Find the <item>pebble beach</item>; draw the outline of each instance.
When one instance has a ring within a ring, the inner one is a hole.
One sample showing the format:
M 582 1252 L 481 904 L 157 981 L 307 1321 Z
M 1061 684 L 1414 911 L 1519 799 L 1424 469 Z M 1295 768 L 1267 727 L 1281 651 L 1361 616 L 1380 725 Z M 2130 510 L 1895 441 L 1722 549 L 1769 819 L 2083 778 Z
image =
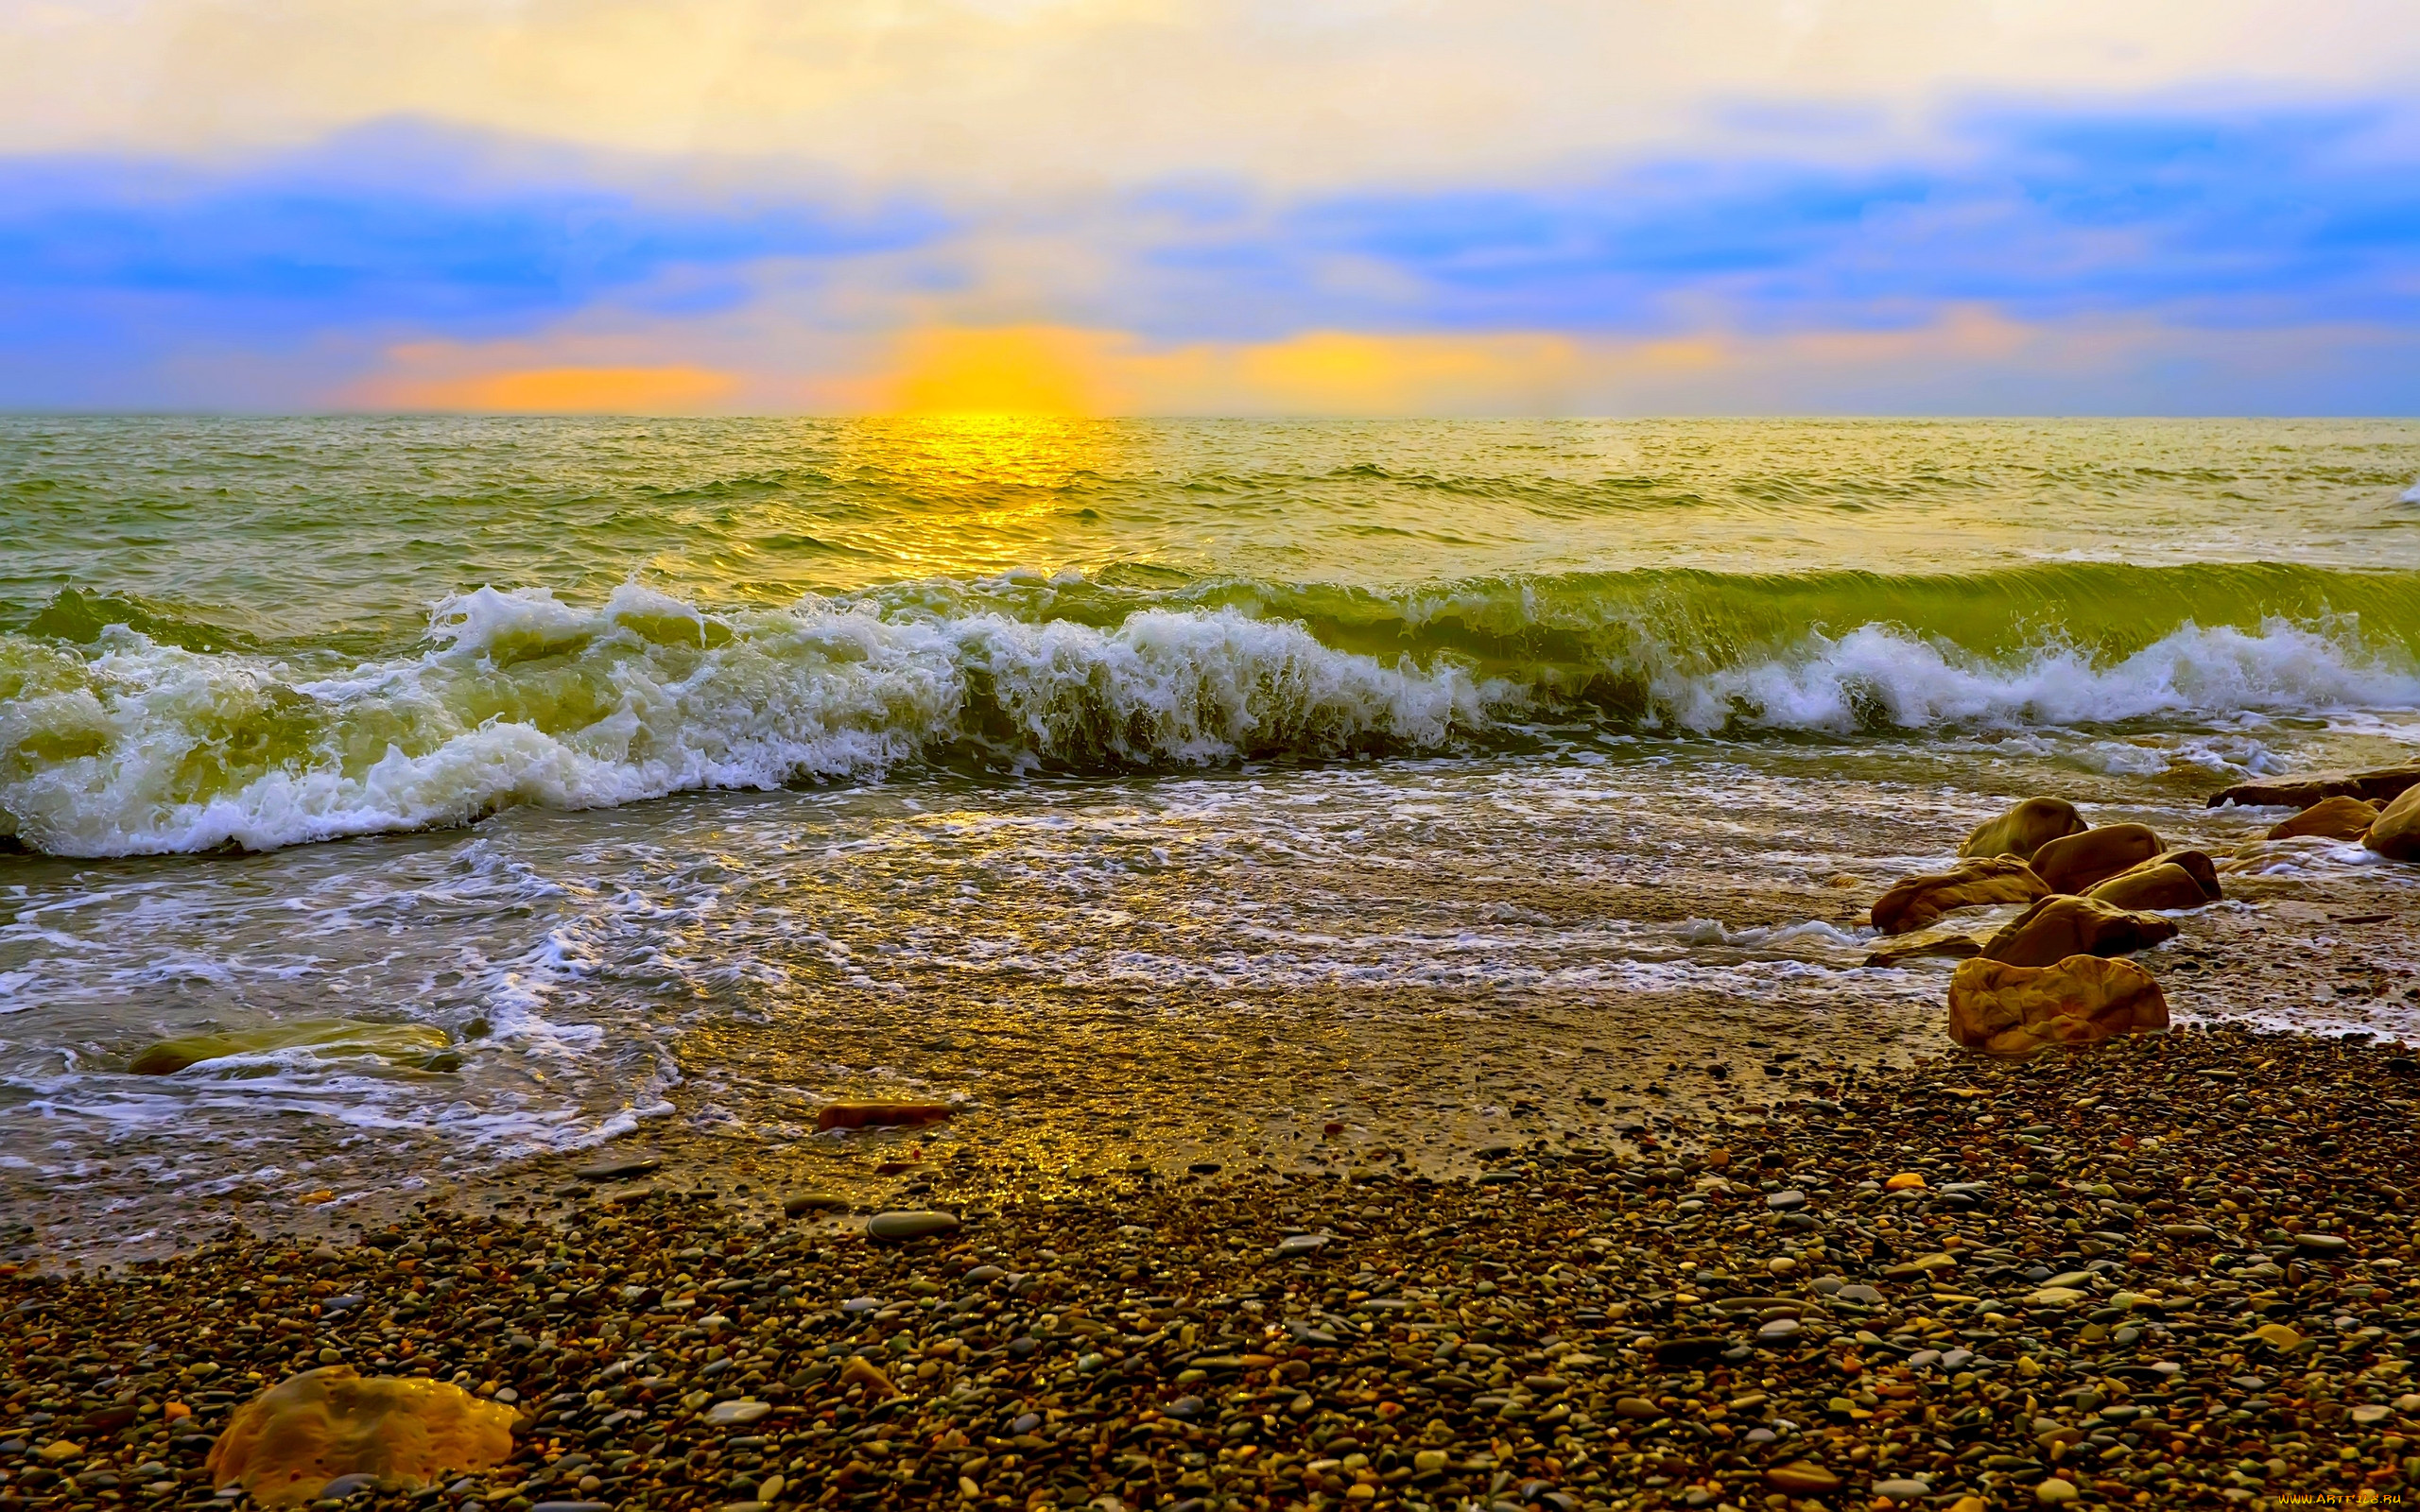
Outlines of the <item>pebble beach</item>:
M 1675 1125 L 1605 1148 L 1489 1146 L 1475 1176 L 1440 1179 L 1385 1160 L 1302 1177 L 1142 1167 L 1034 1202 L 960 1202 L 944 1161 L 920 1216 L 838 1211 L 801 1193 L 778 1215 L 666 1179 L 585 1181 L 556 1213 L 426 1206 L 377 1226 L 303 1239 L 227 1229 L 180 1254 L 105 1272 L 25 1267 L 0 1278 L 0 1507 L 225 1505 L 205 1459 L 232 1410 L 295 1371 L 329 1367 L 447 1381 L 516 1413 L 511 1458 L 488 1470 L 418 1487 L 356 1476 L 326 1486 L 321 1504 L 546 1512 L 650 1507 L 1281 1508 L 1720 1508 L 2301 1505 L 2399 1498 L 2420 1484 L 2420 1267 L 2410 1203 L 2420 1066 L 2400 1044 L 2195 1026 L 2016 1063 L 1962 1057 L 1848 1074 L 1746 1125 Z

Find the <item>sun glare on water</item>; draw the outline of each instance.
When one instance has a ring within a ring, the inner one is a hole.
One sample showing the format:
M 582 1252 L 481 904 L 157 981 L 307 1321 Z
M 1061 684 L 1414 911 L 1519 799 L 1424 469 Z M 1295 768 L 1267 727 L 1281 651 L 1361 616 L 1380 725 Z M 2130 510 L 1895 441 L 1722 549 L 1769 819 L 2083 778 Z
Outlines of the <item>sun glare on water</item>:
M 881 478 L 901 509 L 892 517 L 869 524 L 856 541 L 860 547 L 890 554 L 905 576 L 981 576 L 1019 568 L 1083 568 L 1094 563 L 1063 559 L 1070 518 L 1088 507 L 1081 496 L 1086 479 L 1116 476 L 1129 443 L 1119 422 L 1067 414 L 956 413 L 872 418 L 849 423 L 836 438 L 842 469 L 856 476 Z

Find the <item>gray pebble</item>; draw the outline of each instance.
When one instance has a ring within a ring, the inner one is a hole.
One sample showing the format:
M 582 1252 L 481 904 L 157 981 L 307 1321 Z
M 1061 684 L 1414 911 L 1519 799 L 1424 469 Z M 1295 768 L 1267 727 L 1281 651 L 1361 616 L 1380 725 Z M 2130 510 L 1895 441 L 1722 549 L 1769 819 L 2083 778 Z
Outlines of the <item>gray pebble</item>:
M 579 1179 L 593 1182 L 612 1181 L 649 1174 L 661 1168 L 664 1162 L 659 1156 L 634 1156 L 620 1160 L 604 1161 L 578 1168 L 573 1172 Z
M 869 1238 L 879 1241 L 905 1241 L 955 1231 L 960 1227 L 959 1219 L 953 1213 L 931 1211 L 898 1211 L 877 1214 L 867 1223 L 866 1233 Z

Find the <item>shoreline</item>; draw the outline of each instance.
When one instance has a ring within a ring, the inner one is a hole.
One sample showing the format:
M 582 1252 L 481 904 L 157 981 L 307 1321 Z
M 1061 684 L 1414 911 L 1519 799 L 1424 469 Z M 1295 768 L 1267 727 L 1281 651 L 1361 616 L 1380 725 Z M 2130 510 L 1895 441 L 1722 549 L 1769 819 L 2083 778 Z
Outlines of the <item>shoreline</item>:
M 658 1190 L 542 1223 L 436 1204 L 343 1244 L 223 1236 L 176 1257 L 88 1275 L 73 1267 L 0 1276 L 11 1343 L 0 1400 L 0 1505 L 202 1504 L 207 1435 L 257 1388 L 323 1362 L 511 1392 L 525 1414 L 511 1465 L 424 1496 L 362 1490 L 377 1505 L 855 1506 L 1316 1507 L 1858 1505 L 2281 1505 L 2290 1494 L 2420 1486 L 2420 1269 L 2409 1195 L 2420 1177 L 2420 1067 L 2401 1045 L 2192 1025 L 2014 1064 L 1955 1055 L 1854 1074 L 1826 1098 L 1679 1150 L 1533 1137 L 1489 1154 L 1477 1179 L 1434 1177 L 1389 1160 L 1303 1175 L 1102 1176 L 1065 1194 L 996 1202 L 938 1160 L 918 1206 L 959 1211 L 964 1227 L 942 1237 L 877 1245 L 851 1225 Z M 886 1397 L 856 1358 L 904 1389 Z
M 176 1135 L 120 1136 L 89 1168 L 65 1180 L 0 1171 L 0 1263 L 68 1254 L 108 1263 L 172 1253 L 184 1234 L 237 1222 L 330 1235 L 395 1219 L 432 1200 L 555 1218 L 627 1193 L 633 1183 L 580 1181 L 581 1168 L 659 1160 L 636 1184 L 686 1193 L 710 1185 L 719 1200 L 776 1218 L 786 1197 L 820 1193 L 860 1213 L 925 1203 L 941 1172 L 965 1199 L 997 1206 L 1075 1194 L 1150 1169 L 1175 1179 L 1202 1163 L 1222 1178 L 1339 1171 L 1367 1163 L 1442 1179 L 1476 1172 L 1475 1151 L 1546 1138 L 1552 1147 L 1637 1151 L 1639 1137 L 1712 1142 L 1793 1100 L 1821 1096 L 1944 1050 L 1942 1001 L 1955 960 L 1920 958 L 1893 971 L 1831 970 L 1832 992 L 1749 1000 L 1690 988 L 1600 1003 L 1594 994 L 1389 990 L 1382 994 L 1275 990 L 1241 1012 L 1231 996 L 1173 989 L 1149 1007 L 1126 992 L 1057 992 L 1017 1013 L 953 997 L 847 1003 L 846 1013 L 783 1025 L 720 1025 L 683 1070 L 677 1112 L 607 1143 L 453 1172 L 302 1118 L 284 1121 L 253 1163 L 280 1168 L 274 1178 L 164 1184 L 178 1163 Z M 2326 876 L 2226 873 L 2228 900 L 2181 917 L 2182 936 L 2133 957 L 2158 976 L 2177 1022 L 2411 1037 L 2420 1013 L 2420 963 L 2410 948 L 2407 868 Z M 816 1137 L 813 1096 L 783 1093 L 805 1135 L 704 1118 L 736 1076 L 779 1089 L 801 1034 L 820 1034 L 880 1074 L 834 1077 L 824 1098 L 968 1095 L 942 1124 Z M 1884 885 L 1878 870 L 1853 887 L 1806 887 L 1777 910 L 1848 926 Z M 1666 903 L 1676 917 L 1720 917 L 1737 900 L 1683 895 Z M 1985 932 L 2008 907 L 1954 915 L 1956 927 Z

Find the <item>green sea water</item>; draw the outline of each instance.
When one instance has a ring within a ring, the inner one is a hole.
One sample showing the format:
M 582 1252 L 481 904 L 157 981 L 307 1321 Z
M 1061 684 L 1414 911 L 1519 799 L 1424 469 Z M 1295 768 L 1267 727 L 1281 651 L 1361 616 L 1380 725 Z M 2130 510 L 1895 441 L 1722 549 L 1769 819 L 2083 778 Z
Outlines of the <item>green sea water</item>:
M 1768 1035 L 1930 1021 L 1940 985 L 1920 971 L 1863 970 L 1856 890 L 1944 858 L 1969 826 L 2031 791 L 2223 850 L 2266 821 L 2202 807 L 2213 787 L 2297 766 L 2399 759 L 2420 745 L 2420 423 L 2402 421 L 1263 422 L 351 419 L 0 418 L 0 1181 L 15 1198 L 122 1211 L 130 1233 L 216 1193 L 359 1192 L 675 1125 L 748 1150 L 811 1149 L 798 1100 L 827 1091 L 976 1096 L 1045 1071 L 1071 1088 L 1104 1065 L 1085 1014 L 1278 1027 L 1338 1002 L 1456 1014 L 1547 1013 Z M 2364 878 L 2375 856 L 2311 843 L 2276 861 L 2285 874 Z M 160 1040 L 218 1048 L 173 1075 L 131 1069 Z
M 921 761 L 1006 769 L 1177 768 L 1246 757 L 1386 755 L 1482 745 L 1545 720 L 1712 732 L 2049 724 L 2409 699 L 2420 623 L 2420 429 L 2404 422 L 1310 422 L 297 420 L 154 420 L 0 422 L 0 519 L 13 546 L 0 564 L 0 835 L 75 855 L 277 844 L 462 821 L 516 802 L 595 807 L 685 790 L 864 778 Z

